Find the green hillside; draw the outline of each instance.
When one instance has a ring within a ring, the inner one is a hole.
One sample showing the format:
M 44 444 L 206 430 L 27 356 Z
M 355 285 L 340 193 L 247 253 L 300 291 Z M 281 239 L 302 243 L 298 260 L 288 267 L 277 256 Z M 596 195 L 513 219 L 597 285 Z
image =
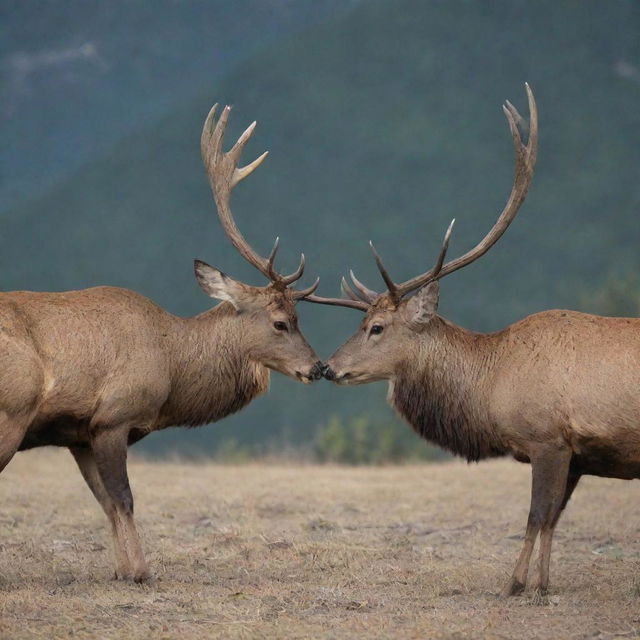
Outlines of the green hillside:
M 38 196 L 87 162 L 103 155 L 120 138 L 168 113 L 204 84 L 225 76 L 239 63 L 287 34 L 300 32 L 349 7 L 341 0 L 243 0 L 234 3 L 227 0 L 110 0 L 98 3 L 81 0 L 42 0 L 38 1 L 4 0 L 0 4 L 0 86 L 3 90 L 0 105 L 0 211 L 23 201 L 30 193 Z
M 199 157 L 199 130 L 209 105 L 216 101 L 234 104 L 229 141 L 253 119 L 260 121 L 246 159 L 270 149 L 268 161 L 241 187 L 232 204 L 239 225 L 257 249 L 267 252 L 276 234 L 282 237 L 283 268 L 292 266 L 300 249 L 306 251 L 309 276 L 321 275 L 321 293 L 336 295 L 339 275 L 352 266 L 370 286 L 382 288 L 366 245 L 372 238 L 398 280 L 429 268 L 449 219 L 458 218 L 449 254 L 460 254 L 481 238 L 501 209 L 511 186 L 513 164 L 511 140 L 500 106 L 507 97 L 526 114 L 524 80 L 534 88 L 540 111 L 540 152 L 534 184 L 520 215 L 499 245 L 480 262 L 443 281 L 441 313 L 470 328 L 491 331 L 538 309 L 584 305 L 585 293 L 639 270 L 640 230 L 640 5 L 634 2 L 427 2 L 387 0 L 361 3 L 335 20 L 257 53 L 222 83 L 212 83 L 158 124 L 142 128 L 51 193 L 9 213 L 2 219 L 2 268 L 4 288 L 64 289 L 107 283 L 128 286 L 147 294 L 175 313 L 188 314 L 203 310 L 209 304 L 192 279 L 191 258 L 198 257 L 256 285 L 262 279 L 231 249 L 221 231 Z M 271 394 L 217 427 L 150 438 L 147 447 L 212 447 L 217 438 L 235 436 L 240 442 L 282 438 L 302 442 L 334 414 L 389 415 L 382 386 L 344 390 L 322 383 L 309 389 L 274 376 Z M 320 354 L 326 357 L 357 326 L 357 312 L 305 305 L 301 310 L 303 329 Z

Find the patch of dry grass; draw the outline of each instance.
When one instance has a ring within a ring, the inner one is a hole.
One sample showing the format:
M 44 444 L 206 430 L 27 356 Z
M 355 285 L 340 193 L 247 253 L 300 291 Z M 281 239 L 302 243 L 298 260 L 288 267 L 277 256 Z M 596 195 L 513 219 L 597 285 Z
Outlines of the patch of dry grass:
M 106 519 L 94 502 L 67 452 L 37 451 L 17 455 L 0 479 L 0 638 L 186 638 L 634 638 L 640 628 L 639 528 L 638 493 L 633 483 L 587 478 L 581 483 L 558 529 L 552 561 L 552 589 L 549 600 L 536 607 L 530 595 L 500 601 L 495 595 L 506 580 L 519 550 L 528 507 L 529 467 L 504 460 L 469 466 L 459 463 L 402 467 L 364 468 L 258 465 L 231 466 L 133 461 L 129 467 L 137 503 L 137 519 L 157 582 L 145 587 L 111 581 L 111 547 Z

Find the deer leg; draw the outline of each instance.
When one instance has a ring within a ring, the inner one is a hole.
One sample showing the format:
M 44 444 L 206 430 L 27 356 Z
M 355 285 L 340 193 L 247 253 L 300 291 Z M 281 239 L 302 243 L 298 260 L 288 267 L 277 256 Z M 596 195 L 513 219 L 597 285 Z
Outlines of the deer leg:
M 545 523 L 550 522 L 557 516 L 564 497 L 572 451 L 562 449 L 545 447 L 538 451 L 535 456 L 531 456 L 532 474 L 532 484 L 531 503 L 523 547 L 510 580 L 501 592 L 502 596 L 516 595 L 522 592 L 525 587 L 531 557 L 534 545 L 539 532 Z
M 525 540 L 511 578 L 501 592 L 501 596 L 505 597 L 519 594 L 524 591 L 531 556 L 537 535 L 539 530 L 539 526 L 532 515 L 532 510 L 530 510 L 525 536 Z
M 555 528 L 562 513 L 580 479 L 580 475 L 570 474 L 567 479 L 563 497 L 555 512 L 549 515 L 549 519 L 543 524 L 540 533 L 540 544 L 538 562 L 538 576 L 535 584 L 534 589 L 541 594 L 545 594 L 548 588 L 549 578 L 549 569 L 552 540 Z
M 133 516 L 133 498 L 129 483 L 126 464 L 128 441 L 128 430 L 115 430 L 107 429 L 98 431 L 93 435 L 91 446 L 98 474 L 107 495 L 114 504 L 114 517 L 117 542 L 128 561 L 129 570 L 126 575 L 121 577 L 139 582 L 147 581 L 151 576 L 144 556 L 136 529 Z
M 115 578 L 125 578 L 133 573 L 126 554 L 124 542 L 119 535 L 119 530 L 117 526 L 116 507 L 106 490 L 99 475 L 94 455 L 91 449 L 71 446 L 70 450 L 87 485 L 109 519 L 111 526 L 116 567 L 115 572 Z

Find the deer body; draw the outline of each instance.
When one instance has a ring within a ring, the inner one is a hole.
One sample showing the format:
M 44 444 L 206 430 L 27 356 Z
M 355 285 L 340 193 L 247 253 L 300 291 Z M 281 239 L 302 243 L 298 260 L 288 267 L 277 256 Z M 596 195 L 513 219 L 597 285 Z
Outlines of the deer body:
M 229 202 L 232 189 L 261 163 L 266 154 L 244 167 L 237 167 L 241 152 L 256 126 L 253 122 L 228 153 L 223 150 L 224 134 L 230 110 L 227 106 L 216 123 L 214 106 L 205 122 L 201 138 L 201 151 L 223 228 L 236 249 L 270 281 L 264 288 L 241 283 L 201 261 L 195 261 L 195 275 L 204 292 L 223 303 L 193 318 L 177 318 L 141 295 L 125 289 L 105 287 L 59 293 L 14 292 L 0 294 L 0 472 L 17 451 L 45 445 L 68 446 L 88 486 L 111 521 L 118 577 L 142 582 L 150 577 L 133 519 L 133 501 L 126 464 L 128 446 L 153 431 L 174 425 L 194 426 L 215 421 L 238 410 L 268 388 L 270 368 L 306 383 L 320 377 L 324 368 L 298 328 L 295 303 L 314 291 L 318 283 L 300 292 L 289 287 L 304 274 L 304 255 L 296 272 L 285 276 L 273 269 L 277 243 L 268 258 L 260 257 L 248 244 L 234 222 Z
M 393 281 L 372 244 L 373 254 L 387 289 L 380 294 L 360 283 L 351 271 L 353 289 L 343 277 L 342 288 L 347 298 L 308 297 L 309 301 L 358 309 L 367 314 L 359 329 L 328 361 L 324 376 L 339 384 L 358 384 L 389 379 L 389 401 L 420 435 L 472 461 L 505 454 L 532 465 L 531 503 L 523 547 L 504 595 L 519 594 L 525 587 L 533 547 L 539 536 L 539 559 L 534 587 L 542 593 L 548 589 L 551 544 L 555 527 L 581 476 L 587 474 L 629 479 L 640 477 L 640 319 L 606 318 L 569 311 L 549 311 L 532 315 L 500 332 L 486 335 L 468 332 L 438 316 L 439 280 L 480 258 L 500 239 L 519 211 L 531 182 L 537 155 L 538 124 L 536 104 L 530 86 L 526 85 L 530 116 L 528 141 L 524 144 L 518 127 L 525 121 L 508 100 L 503 107 L 515 147 L 515 173 L 511 193 L 495 224 L 478 244 L 463 255 L 444 263 L 453 224 L 448 229 L 434 267 L 400 284 Z
M 153 431 L 170 426 L 196 426 L 216 421 L 240 409 L 268 388 L 269 370 L 253 357 L 244 315 L 237 315 L 230 303 L 224 303 L 194 318 L 180 318 L 168 313 L 146 298 L 129 290 L 110 287 L 99 287 L 85 290 L 60 293 L 17 292 L 0 294 L 0 322 L 2 326 L 3 357 L 8 363 L 0 375 L 2 402 L 10 405 L 12 396 L 21 395 L 13 411 L 31 407 L 33 414 L 18 450 L 47 445 L 70 446 L 88 446 L 91 429 L 125 420 L 135 424 L 129 435 L 130 443 Z M 21 378 L 27 371 L 30 379 L 26 386 Z M 23 389 L 30 387 L 31 398 L 25 398 Z
M 492 334 L 479 334 L 466 331 L 437 316 L 420 335 L 390 381 L 389 402 L 421 436 L 470 461 L 508 454 L 527 463 L 541 445 L 567 449 L 571 453 L 570 472 L 581 475 L 595 475 L 627 479 L 640 477 L 640 320 L 602 317 L 570 311 L 555 310 L 532 315 L 502 331 Z

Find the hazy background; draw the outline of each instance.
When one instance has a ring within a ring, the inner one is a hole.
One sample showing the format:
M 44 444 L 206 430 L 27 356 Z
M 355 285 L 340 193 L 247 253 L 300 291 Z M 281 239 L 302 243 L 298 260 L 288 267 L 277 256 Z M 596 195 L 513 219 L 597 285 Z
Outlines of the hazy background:
M 62 290 L 109 284 L 134 288 L 175 314 L 196 314 L 211 305 L 194 280 L 191 259 L 198 257 L 249 283 L 263 284 L 263 279 L 233 250 L 221 230 L 199 155 L 199 133 L 212 102 L 234 104 L 228 141 L 255 119 L 260 123 L 245 157 L 270 149 L 269 160 L 235 193 L 234 210 L 240 228 L 259 251 L 267 252 L 277 234 L 282 240 L 280 267 L 291 270 L 301 249 L 307 256 L 307 283 L 320 274 L 322 294 L 337 295 L 339 278 L 350 266 L 373 288 L 382 288 L 366 243 L 373 238 L 396 279 L 407 279 L 431 265 L 449 219 L 458 218 L 449 255 L 464 253 L 484 235 L 503 206 L 512 182 L 513 151 L 501 104 L 507 97 L 526 115 L 525 80 L 534 88 L 540 111 L 540 153 L 534 182 L 524 208 L 504 238 L 483 260 L 443 281 L 441 313 L 474 330 L 495 330 L 531 312 L 551 307 L 567 307 L 612 314 L 640 314 L 640 13 L 638 1 L 506 0 L 502 1 L 334 0 L 141 0 L 92 2 L 85 0 L 0 0 L 0 273 L 2 289 Z M 209 454 L 283 450 L 290 447 L 340 448 L 348 435 L 367 450 L 367 428 L 393 450 L 416 449 L 419 439 L 399 425 L 386 405 L 384 384 L 343 390 L 322 382 L 308 388 L 274 374 L 271 393 L 215 426 L 153 434 L 139 446 L 148 452 Z M 300 304 L 302 328 L 321 356 L 327 357 L 360 321 L 358 312 Z

